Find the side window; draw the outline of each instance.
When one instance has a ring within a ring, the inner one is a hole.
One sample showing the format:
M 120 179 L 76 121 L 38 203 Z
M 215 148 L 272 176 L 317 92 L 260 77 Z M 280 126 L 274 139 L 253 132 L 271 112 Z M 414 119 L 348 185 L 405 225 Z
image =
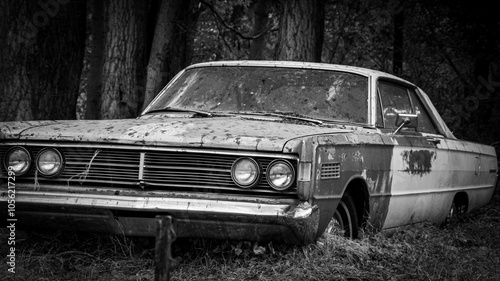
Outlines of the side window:
M 381 81 L 379 84 L 379 89 L 381 97 L 380 100 L 381 100 L 382 114 L 385 128 L 389 128 L 394 129 L 397 127 L 396 124 L 397 114 L 407 114 L 412 113 L 412 107 L 409 95 L 406 88 L 393 84 Z
M 383 128 L 394 129 L 397 127 L 395 123 L 396 122 L 397 114 L 418 114 L 418 127 L 417 131 L 428 133 L 437 133 L 435 128 L 419 98 L 414 90 L 406 87 L 383 81 L 379 81 L 378 92 L 380 96 L 380 109 L 377 118 L 383 118 Z M 377 120 L 377 126 L 380 126 L 381 121 Z
M 414 110 L 414 112 L 413 113 L 418 115 L 418 131 L 428 133 L 437 134 L 437 131 L 428 114 L 428 113 L 422 104 L 419 98 L 416 93 L 413 89 L 409 89 L 410 98 L 411 98 Z

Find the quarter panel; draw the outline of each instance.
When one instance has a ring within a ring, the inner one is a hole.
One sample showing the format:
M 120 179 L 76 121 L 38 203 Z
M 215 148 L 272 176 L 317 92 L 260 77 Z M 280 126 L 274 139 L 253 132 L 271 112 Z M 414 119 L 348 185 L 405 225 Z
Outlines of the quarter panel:
M 494 189 L 496 175 L 490 173 L 496 159 L 494 155 L 482 154 L 481 151 L 488 151 L 485 147 L 479 144 L 455 140 L 443 139 L 435 146 L 427 141 L 425 137 L 411 136 L 394 136 L 398 144 L 394 148 L 391 170 L 393 171 L 392 194 L 387 218 L 382 228 L 390 228 L 412 223 L 427 221 L 439 223 L 444 220 L 456 193 L 462 191 L 468 193 L 469 203 L 469 210 L 487 204 Z

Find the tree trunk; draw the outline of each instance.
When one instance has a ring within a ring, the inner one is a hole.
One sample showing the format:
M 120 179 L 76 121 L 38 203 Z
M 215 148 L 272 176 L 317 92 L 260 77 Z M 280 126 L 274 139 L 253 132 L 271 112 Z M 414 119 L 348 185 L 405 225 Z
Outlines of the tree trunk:
M 143 108 L 145 108 L 174 75 L 188 65 L 191 57 L 190 52 L 192 51 L 188 46 L 193 34 L 197 19 L 196 13 L 193 13 L 193 5 L 194 1 L 188 0 L 163 0 L 161 4 L 157 22 L 147 69 L 147 78 L 145 96 Z
M 321 57 L 322 46 L 324 35 L 324 16 L 325 0 L 311 0 L 307 1 L 299 0 L 287 0 L 282 2 L 283 8 L 281 17 L 279 34 L 275 57 L 278 60 L 287 60 L 306 61 L 321 62 Z
M 253 36 L 256 36 L 258 38 L 253 39 L 251 43 L 249 59 L 254 60 L 262 60 L 264 57 L 265 43 L 266 45 L 265 37 L 262 33 L 266 31 L 268 18 L 268 6 L 266 0 L 257 0 L 255 6 L 254 17 L 253 32 Z
M 27 73 L 28 56 L 33 56 L 37 30 L 31 30 L 30 27 L 36 28 L 31 21 L 27 20 L 28 16 L 33 14 L 36 6 L 27 1 L 0 1 L 0 11 L 2 14 L 0 28 L 0 35 L 2 39 L 0 42 L 1 67 L 0 78 L 0 121 L 21 120 L 30 120 L 34 119 L 30 101 L 32 88 Z
M 5 40 L 2 40 L 0 54 L 2 62 L 0 86 L 0 120 L 66 119 L 74 119 L 76 115 L 76 102 L 78 94 L 80 74 L 82 70 L 85 41 L 85 26 L 86 4 L 85 0 L 65 1 L 47 0 L 49 1 L 12 1 L 6 4 L 2 3 L 2 16 L 1 33 Z
M 144 76 L 146 35 L 146 18 L 148 1 L 139 0 L 109 0 L 105 2 L 105 27 L 106 31 L 104 60 L 102 72 L 102 84 L 101 119 L 130 118 L 137 116 L 142 103 L 142 97 Z
M 92 0 L 92 17 L 91 30 L 92 34 L 91 49 L 89 57 L 89 70 L 87 86 L 87 96 L 85 114 L 85 119 L 100 119 L 100 101 L 102 93 L 102 72 L 104 56 L 104 2 L 101 0 Z

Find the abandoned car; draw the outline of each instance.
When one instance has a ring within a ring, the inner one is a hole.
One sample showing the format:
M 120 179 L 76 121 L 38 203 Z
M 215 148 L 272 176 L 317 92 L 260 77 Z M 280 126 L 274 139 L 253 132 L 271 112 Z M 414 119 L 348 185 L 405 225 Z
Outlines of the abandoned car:
M 68 228 L 73 230 L 102 231 L 125 235 L 154 236 L 156 215 L 173 216 L 177 237 L 198 237 L 262 241 L 273 240 L 303 244 L 311 243 L 333 227 L 348 237 L 355 238 L 363 227 L 381 230 L 424 221 L 438 224 L 486 205 L 493 195 L 498 173 L 497 157 L 493 147 L 456 139 L 422 89 L 407 81 L 386 73 L 362 68 L 327 64 L 267 61 L 230 61 L 195 64 L 184 69 L 171 81 L 136 119 L 63 121 L 0 122 L 1 202 L 4 211 L 15 205 L 15 218 L 19 226 Z

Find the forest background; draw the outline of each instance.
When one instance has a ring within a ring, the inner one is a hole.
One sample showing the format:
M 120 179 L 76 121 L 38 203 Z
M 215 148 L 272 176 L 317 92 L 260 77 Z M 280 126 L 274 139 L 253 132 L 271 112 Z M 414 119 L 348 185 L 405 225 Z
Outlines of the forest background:
M 313 61 L 366 67 L 395 74 L 416 84 L 426 91 L 455 135 L 460 138 L 498 146 L 500 141 L 500 2 L 493 1 L 443 0 L 383 0 L 362 1 L 332 0 L 123 0 L 1 0 L 0 5 L 0 121 L 55 119 L 104 119 L 136 117 L 147 104 L 176 73 L 186 66 L 197 62 L 240 59 Z
M 500 147 L 500 1 L 436 0 L 233 0 L 0 0 L 0 121 L 55 119 L 103 119 L 136 117 L 160 89 L 183 67 L 196 62 L 237 59 L 313 61 L 366 67 L 395 74 L 420 86 L 429 96 L 449 126 L 457 137 Z M 500 192 L 497 188 L 494 200 L 481 211 L 466 217 L 461 224 L 439 228 L 428 225 L 400 229 L 391 234 L 382 233 L 370 234 L 355 242 L 334 235 L 307 247 L 240 242 L 179 239 L 173 253 L 176 265 L 173 269 L 172 280 L 497 280 L 500 275 Z M 89 234 L 18 232 L 17 272 L 10 280 L 154 280 L 154 248 L 123 237 Z M 4 272 L 7 259 L 4 255 L 0 271 Z M 7 243 L 1 243 L 0 252 L 7 252 Z M 2 231 L 0 240 L 4 242 L 9 233 Z

